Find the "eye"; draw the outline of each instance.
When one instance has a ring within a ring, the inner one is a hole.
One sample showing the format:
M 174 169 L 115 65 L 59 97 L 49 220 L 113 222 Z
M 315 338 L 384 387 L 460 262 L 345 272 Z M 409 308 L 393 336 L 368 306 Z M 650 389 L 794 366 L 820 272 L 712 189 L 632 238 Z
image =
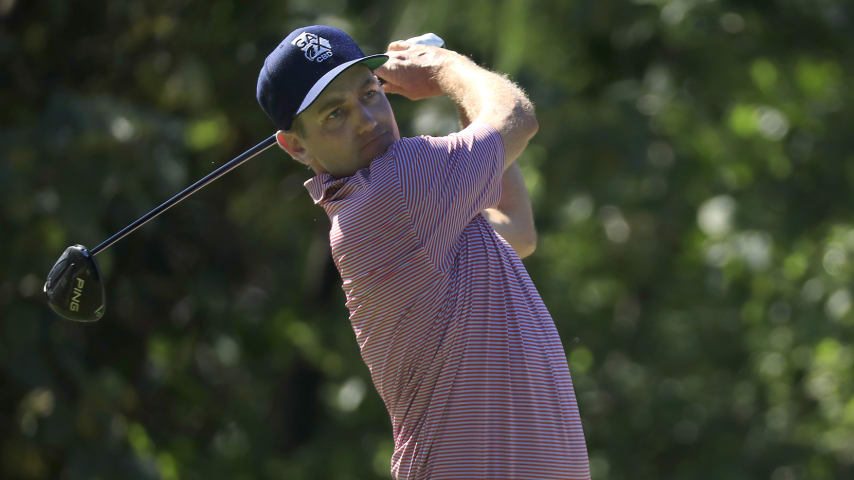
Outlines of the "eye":
M 364 98 L 366 99 L 370 99 L 375 97 L 378 93 L 377 90 L 373 89 L 371 89 L 364 94 Z
M 340 116 L 342 112 L 341 108 L 336 108 L 327 115 L 326 119 L 329 120 L 334 120 Z

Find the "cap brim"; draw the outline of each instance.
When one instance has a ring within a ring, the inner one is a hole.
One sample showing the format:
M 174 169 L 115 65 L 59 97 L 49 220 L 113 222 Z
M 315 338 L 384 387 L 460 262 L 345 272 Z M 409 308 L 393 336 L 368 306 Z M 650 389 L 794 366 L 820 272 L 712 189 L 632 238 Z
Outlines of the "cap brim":
M 294 114 L 294 116 L 298 115 L 307 109 L 320 95 L 327 86 L 339 75 L 352 66 L 357 64 L 361 64 L 366 66 L 372 70 L 374 70 L 382 65 L 390 58 L 384 54 L 376 54 L 349 61 L 337 66 L 322 76 L 312 87 L 307 93 L 298 109 Z

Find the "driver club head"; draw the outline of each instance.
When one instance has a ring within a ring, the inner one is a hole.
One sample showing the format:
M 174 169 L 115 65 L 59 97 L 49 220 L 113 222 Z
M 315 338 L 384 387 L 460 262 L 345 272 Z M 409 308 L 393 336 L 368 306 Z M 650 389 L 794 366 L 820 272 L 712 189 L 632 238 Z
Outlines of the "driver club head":
M 67 319 L 80 322 L 93 322 L 99 320 L 105 312 L 105 292 L 100 273 L 93 255 L 82 245 L 74 245 L 67 248 L 59 258 L 49 273 L 44 288 L 50 307 L 58 314 Z

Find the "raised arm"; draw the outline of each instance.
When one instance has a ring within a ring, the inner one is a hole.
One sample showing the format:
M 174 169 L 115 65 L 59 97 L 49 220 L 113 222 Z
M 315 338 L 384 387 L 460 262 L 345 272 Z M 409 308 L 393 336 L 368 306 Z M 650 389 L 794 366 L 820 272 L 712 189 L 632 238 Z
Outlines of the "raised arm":
M 463 128 L 473 121 L 488 123 L 500 133 L 505 151 L 505 169 L 502 179 L 502 192 L 498 207 L 484 210 L 484 215 L 493 227 L 514 249 L 523 259 L 536 249 L 536 234 L 530 200 L 519 167 L 513 163 L 537 131 L 538 127 L 533 106 L 523 92 L 507 78 L 479 67 L 469 59 L 451 50 L 395 41 L 388 47 L 390 60 L 375 73 L 384 81 L 383 89 L 388 93 L 400 94 L 414 100 L 447 94 L 457 104 Z
M 457 105 L 464 119 L 489 124 L 500 133 L 505 151 L 505 171 L 514 162 L 537 131 L 538 126 L 533 106 L 521 89 L 505 77 L 482 68 L 466 57 L 450 50 L 405 42 L 395 42 L 389 45 L 388 53 L 390 60 L 375 72 L 385 82 L 383 88 L 388 93 L 400 94 L 414 100 L 447 94 Z
M 517 162 L 504 171 L 502 178 L 502 185 L 500 201 L 496 208 L 488 208 L 483 211 L 484 216 L 493 227 L 514 249 L 520 258 L 524 258 L 532 254 L 536 250 L 537 236 L 529 194 Z M 469 125 L 470 121 L 465 111 L 459 109 L 460 120 L 463 128 Z

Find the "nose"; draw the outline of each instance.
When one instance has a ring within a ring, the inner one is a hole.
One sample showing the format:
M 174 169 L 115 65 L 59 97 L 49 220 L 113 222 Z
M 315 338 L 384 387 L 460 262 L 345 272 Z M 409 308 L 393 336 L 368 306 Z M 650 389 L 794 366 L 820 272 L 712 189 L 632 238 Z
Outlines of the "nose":
M 359 133 L 367 133 L 375 129 L 378 124 L 376 119 L 368 106 L 364 105 L 360 105 L 358 109 L 359 113 L 359 122 L 358 126 L 359 130 Z

